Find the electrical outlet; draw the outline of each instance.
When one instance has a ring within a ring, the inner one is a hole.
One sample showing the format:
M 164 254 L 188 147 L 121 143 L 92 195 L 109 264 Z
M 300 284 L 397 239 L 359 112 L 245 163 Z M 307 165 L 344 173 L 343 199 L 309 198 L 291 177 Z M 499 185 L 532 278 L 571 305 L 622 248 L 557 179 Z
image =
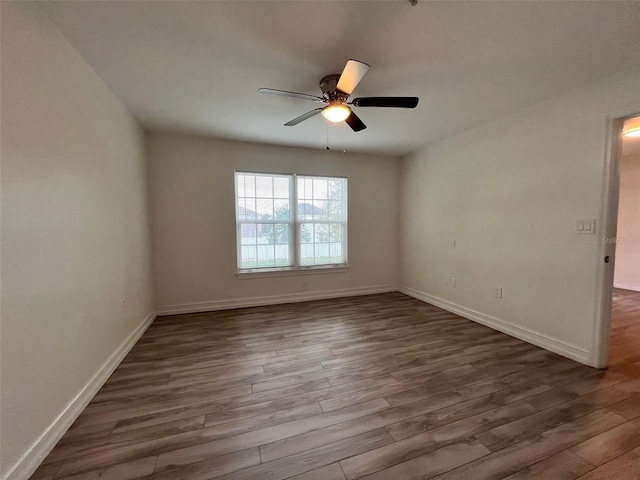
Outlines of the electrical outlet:
M 308 291 L 308 283 L 303 281 L 301 284 L 301 290 L 304 291 Z
M 454 277 L 452 277 L 451 281 L 451 285 L 452 287 L 456 287 L 457 285 L 457 279 Z
M 501 299 L 502 297 L 503 291 L 502 287 L 495 287 L 494 293 L 494 297 L 497 298 Z

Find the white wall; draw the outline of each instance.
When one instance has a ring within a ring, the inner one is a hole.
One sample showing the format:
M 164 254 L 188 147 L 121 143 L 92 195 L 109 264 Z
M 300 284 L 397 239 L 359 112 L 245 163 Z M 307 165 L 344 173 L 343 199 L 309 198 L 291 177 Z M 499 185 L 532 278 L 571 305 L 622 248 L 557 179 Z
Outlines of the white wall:
M 151 208 L 156 297 L 160 313 L 198 310 L 319 297 L 330 291 L 342 294 L 393 289 L 397 282 L 399 175 L 399 159 L 368 155 L 350 154 L 243 143 L 176 134 L 152 133 L 146 137 L 150 177 Z M 236 242 L 234 192 L 234 170 L 344 176 L 348 177 L 349 219 L 349 269 L 343 273 L 246 279 L 236 278 Z M 308 291 L 302 291 L 302 281 L 307 283 Z
M 640 291 L 640 155 L 629 155 L 621 158 L 619 165 L 620 179 L 620 188 L 618 218 L 614 286 L 618 288 Z
M 1 433 L 0 475 L 4 478 L 26 478 L 105 377 L 124 351 L 125 342 L 135 340 L 137 329 L 153 311 L 143 135 L 136 121 L 63 37 L 29 7 L 13 2 L 2 2 L 1 141 L 2 170 L 1 195 L 2 232 L 1 349 Z
M 599 218 L 603 192 L 603 169 L 607 116 L 632 105 L 640 105 L 640 70 L 629 70 L 507 116 L 424 149 L 404 159 L 402 173 L 401 225 L 402 283 L 407 293 L 435 302 L 515 335 L 587 363 L 593 363 L 596 273 L 602 230 L 599 224 L 595 235 L 574 234 L 576 220 Z M 457 277 L 457 288 L 445 285 L 446 274 Z M 494 298 L 494 287 L 503 287 L 503 299 Z

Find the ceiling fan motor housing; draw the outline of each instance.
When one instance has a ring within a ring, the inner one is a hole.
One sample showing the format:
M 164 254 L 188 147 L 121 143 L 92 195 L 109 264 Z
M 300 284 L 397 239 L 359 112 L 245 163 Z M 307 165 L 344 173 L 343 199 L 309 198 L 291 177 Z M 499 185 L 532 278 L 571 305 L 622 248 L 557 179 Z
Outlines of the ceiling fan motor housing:
M 341 76 L 340 74 L 332 74 L 324 77 L 320 82 L 320 88 L 326 101 L 331 102 L 329 101 L 339 100 L 343 102 L 347 101 L 348 95 L 344 93 L 337 90 L 337 85 L 339 80 Z

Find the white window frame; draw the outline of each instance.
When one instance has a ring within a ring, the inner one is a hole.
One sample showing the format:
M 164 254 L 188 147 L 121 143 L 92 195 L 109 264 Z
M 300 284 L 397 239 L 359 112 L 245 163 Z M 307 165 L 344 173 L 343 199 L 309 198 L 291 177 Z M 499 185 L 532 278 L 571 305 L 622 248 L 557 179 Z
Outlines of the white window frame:
M 277 275 L 317 273 L 326 273 L 345 272 L 348 266 L 348 177 L 265 172 L 249 171 L 234 171 L 234 178 L 235 190 L 234 194 L 235 206 L 236 236 L 236 265 L 238 277 L 257 277 Z M 239 174 L 253 175 L 278 176 L 290 178 L 290 194 L 289 199 L 290 205 L 291 217 L 287 222 L 281 219 L 263 220 L 239 220 L 238 179 Z M 242 225 L 246 223 L 265 224 L 280 224 L 287 223 L 289 227 L 289 254 L 293 264 L 289 266 L 258 267 L 254 268 L 241 268 L 241 251 L 242 247 L 241 232 Z M 298 185 L 298 179 L 308 179 L 344 180 L 344 189 L 342 199 L 343 221 L 327 220 L 301 220 L 299 212 Z M 337 263 L 314 265 L 301 265 L 302 248 L 299 240 L 301 236 L 302 223 L 328 224 L 340 223 L 342 227 L 342 241 L 343 263 Z

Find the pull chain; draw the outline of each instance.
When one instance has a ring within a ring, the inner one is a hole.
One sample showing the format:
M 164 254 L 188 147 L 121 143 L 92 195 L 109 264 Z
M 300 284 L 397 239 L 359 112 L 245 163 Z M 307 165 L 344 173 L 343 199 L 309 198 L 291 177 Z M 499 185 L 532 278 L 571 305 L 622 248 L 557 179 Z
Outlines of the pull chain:
M 330 150 L 329 143 L 329 124 L 328 122 L 324 122 L 326 123 L 326 149 L 329 150 Z
M 346 122 L 344 122 L 342 123 L 343 137 L 343 154 L 346 155 Z

